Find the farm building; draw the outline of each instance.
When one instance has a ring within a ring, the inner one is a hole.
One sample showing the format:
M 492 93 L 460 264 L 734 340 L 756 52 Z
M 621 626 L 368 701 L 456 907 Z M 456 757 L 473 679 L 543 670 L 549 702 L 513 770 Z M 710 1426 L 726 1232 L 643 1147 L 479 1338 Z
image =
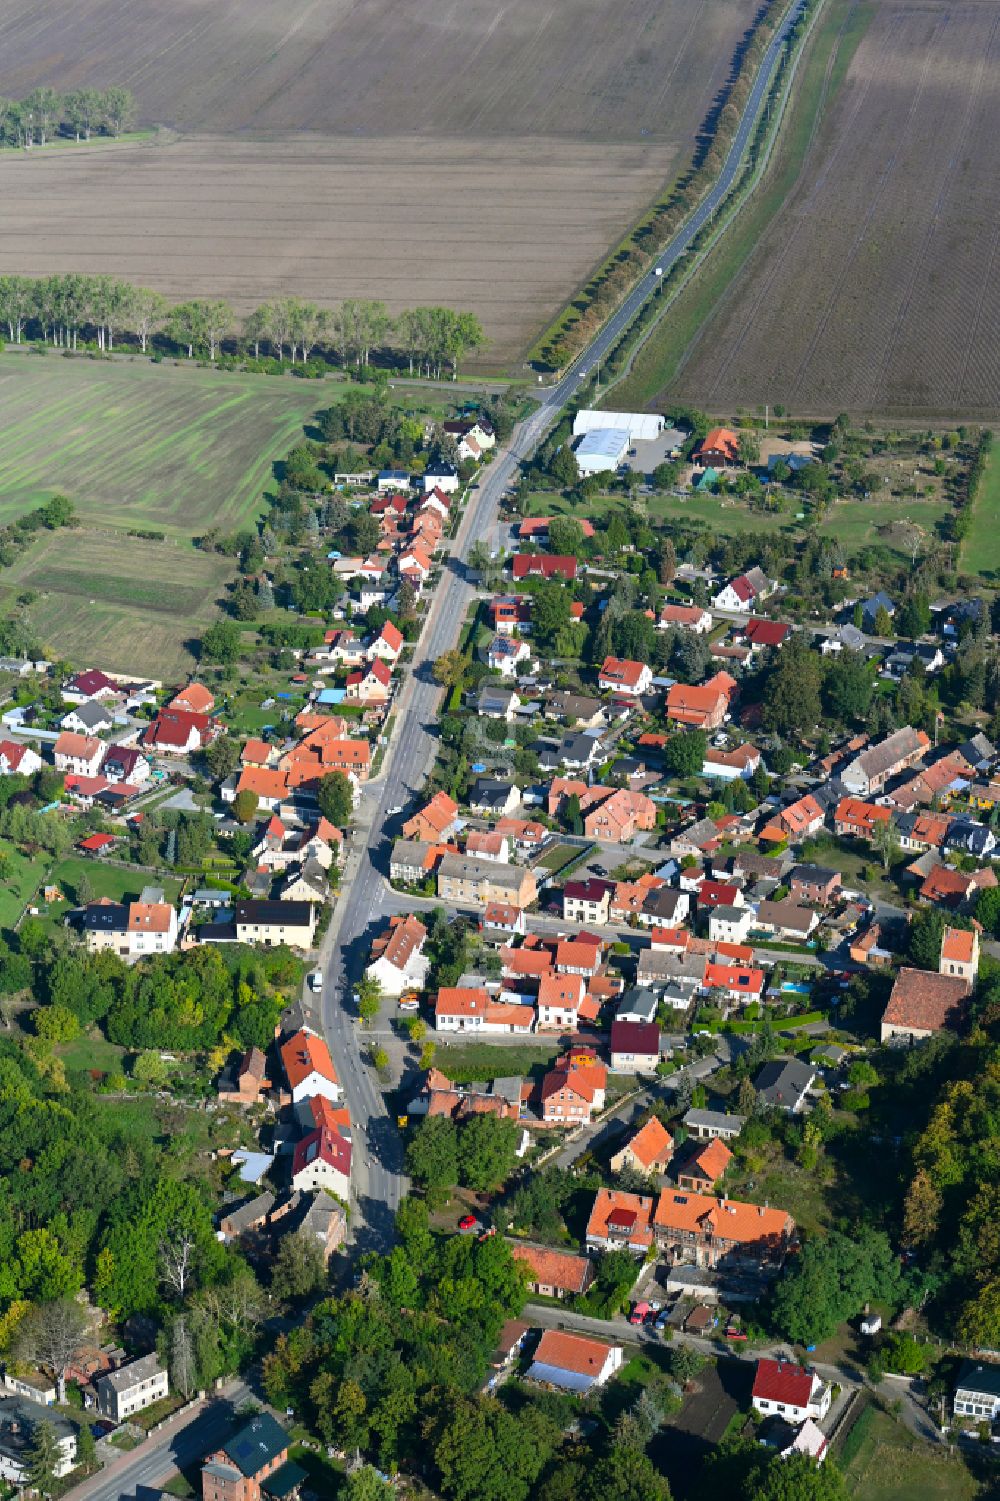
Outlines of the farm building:
M 629 443 L 655 440 L 664 429 L 665 419 L 660 414 L 606 411 L 585 408 L 577 413 L 574 420 L 573 437 L 579 437 L 606 430 L 625 431 Z
M 575 451 L 575 456 L 581 475 L 585 477 L 592 474 L 616 471 L 626 456 L 630 443 L 628 430 L 624 428 L 603 428 L 588 432 L 581 439 Z

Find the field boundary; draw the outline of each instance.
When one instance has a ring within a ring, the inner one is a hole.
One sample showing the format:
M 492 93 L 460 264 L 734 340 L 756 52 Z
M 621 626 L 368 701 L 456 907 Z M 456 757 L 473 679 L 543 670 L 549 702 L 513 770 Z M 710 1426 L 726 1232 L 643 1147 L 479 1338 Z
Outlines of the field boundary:
M 769 169 L 782 127 L 786 122 L 789 102 L 796 75 L 820 16 L 824 11 L 826 0 L 819 0 L 809 13 L 809 24 L 786 58 L 791 58 L 778 110 L 775 114 L 774 124 L 765 139 L 763 155 L 754 165 L 752 176 L 746 184 L 736 186 L 723 217 L 715 226 L 709 238 L 690 263 L 684 267 L 679 279 L 666 298 L 661 294 L 661 305 L 653 318 L 641 329 L 628 351 L 624 365 L 606 382 L 605 396 L 631 376 L 636 358 L 662 323 L 667 314 L 702 269 L 723 237 L 750 202 Z M 765 118 L 770 118 L 771 98 L 764 103 Z M 775 89 L 781 84 L 782 70 L 775 79 Z M 754 153 L 754 142 L 750 143 L 747 154 L 748 158 Z M 624 347 L 630 337 L 627 332 L 619 348 Z M 608 359 L 614 359 L 618 353 L 616 349 Z M 822 104 L 822 99 L 817 110 L 817 122 Z
M 715 115 L 713 133 L 696 152 L 687 171 L 668 182 L 644 214 L 602 259 L 530 346 L 525 357 L 530 364 L 546 367 L 550 372 L 565 368 L 583 349 L 639 282 L 653 259 L 665 249 L 707 196 L 725 164 L 724 154 L 739 130 L 741 112 L 729 129 L 722 124 L 727 109 L 736 109 L 735 99 L 743 85 L 751 93 L 772 36 L 777 32 L 798 1 L 767 0 L 749 36 L 734 57 L 734 73 L 723 104 L 709 113 Z M 566 340 L 578 326 L 585 336 L 579 346 L 558 350 L 559 340 Z M 588 314 L 598 310 L 601 316 L 597 327 L 584 326 Z M 553 365 L 553 356 L 562 356 Z
M 767 174 L 781 130 L 788 118 L 788 109 L 795 78 L 827 0 L 818 0 L 807 13 L 808 25 L 786 54 L 758 115 L 758 130 L 746 148 L 746 162 L 752 162 L 752 176 L 736 184 L 721 210 L 721 218 L 712 217 L 709 239 L 700 246 L 691 261 L 676 268 L 680 274 L 675 284 L 662 288 L 656 304 L 647 302 L 644 312 L 657 308 L 645 321 L 641 312 L 608 358 L 608 363 L 615 362 L 626 349 L 625 362 L 605 384 L 602 400 L 631 377 L 638 356 L 661 327 L 667 315 L 704 268 L 724 236 L 751 201 Z M 779 104 L 763 143 L 763 156 L 755 158 L 762 114 L 768 124 L 774 103 Z M 780 89 L 781 99 L 774 101 Z M 674 282 L 672 272 L 667 281 Z

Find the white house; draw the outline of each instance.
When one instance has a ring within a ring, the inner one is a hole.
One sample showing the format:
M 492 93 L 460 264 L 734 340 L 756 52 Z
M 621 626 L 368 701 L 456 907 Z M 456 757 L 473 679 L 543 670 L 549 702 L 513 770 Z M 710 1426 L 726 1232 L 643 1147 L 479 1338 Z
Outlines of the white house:
M 528 1379 L 581 1394 L 606 1383 L 621 1367 L 623 1360 L 623 1347 L 605 1344 L 587 1337 L 558 1330 L 545 1330 L 535 1351 L 534 1361 L 528 1372 Z
M 18 773 L 28 776 L 32 775 L 43 766 L 42 758 L 29 746 L 8 740 L 0 740 L 0 774 L 7 775 Z
M 113 716 L 105 705 L 96 699 L 91 699 L 71 708 L 60 720 L 60 728 L 83 735 L 98 735 L 112 728 L 114 721 Z
M 49 1408 L 20 1395 L 0 1397 L 0 1479 L 18 1487 L 28 1485 L 31 1465 L 31 1454 L 39 1424 L 48 1424 L 53 1430 L 59 1457 L 54 1467 L 55 1478 L 62 1478 L 74 1468 L 77 1452 L 77 1426 Z
M 102 742 L 95 737 L 64 731 L 58 737 L 54 746 L 54 763 L 57 770 L 83 776 L 97 776 L 106 748 Z
M 427 936 L 427 929 L 413 914 L 404 917 L 398 916 L 391 919 L 389 928 L 376 943 L 372 951 L 376 955 L 366 969 L 367 977 L 376 981 L 387 995 L 398 996 L 408 989 L 423 989 L 431 960 L 422 952 Z
M 585 980 L 581 974 L 544 974 L 539 982 L 538 1003 L 538 1030 L 576 1031 L 578 1024 L 580 1007 L 586 992 Z
M 954 1395 L 954 1414 L 972 1418 L 979 1421 L 993 1422 L 1000 1414 L 1000 1365 L 966 1363 L 959 1374 Z
M 438 461 L 428 466 L 422 477 L 422 487 L 425 493 L 430 492 L 437 488 L 448 494 L 456 492 L 460 487 L 460 481 L 456 467 L 448 461 Z
M 155 1352 L 130 1361 L 96 1379 L 94 1383 L 99 1413 L 118 1424 L 170 1394 L 168 1372 L 162 1368 Z
M 709 923 L 709 939 L 713 942 L 743 943 L 755 923 L 755 913 L 749 906 L 721 905 L 710 910 Z
M 351 1143 L 336 1130 L 324 1125 L 302 1138 L 296 1146 L 293 1158 L 291 1184 L 294 1191 L 298 1192 L 325 1189 L 346 1202 L 350 1197 Z
M 293 1104 L 317 1096 L 322 1096 L 333 1103 L 340 1102 L 341 1089 L 328 1047 L 325 1041 L 307 1028 L 302 1028 L 283 1044 L 280 1051 L 285 1074 L 291 1091 Z
M 762 1358 L 758 1361 L 752 1392 L 752 1406 L 762 1414 L 782 1416 L 788 1423 L 802 1423 L 809 1419 L 820 1421 L 829 1410 L 832 1398 L 831 1388 L 814 1372 L 792 1362 Z
M 526 641 L 503 635 L 496 635 L 490 643 L 487 660 L 489 668 L 505 677 L 516 677 L 518 665 L 522 663 L 531 664 L 531 649 Z

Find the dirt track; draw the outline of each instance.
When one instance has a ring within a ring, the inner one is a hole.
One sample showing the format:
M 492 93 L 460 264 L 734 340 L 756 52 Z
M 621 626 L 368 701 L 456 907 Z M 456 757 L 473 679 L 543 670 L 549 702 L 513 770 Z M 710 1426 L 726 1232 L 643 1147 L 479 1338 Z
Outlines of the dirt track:
M 43 275 L 72 270 L 115 274 L 176 296 L 225 295 L 243 311 L 274 294 L 289 290 L 326 304 L 354 295 L 382 298 L 393 308 L 439 303 L 476 310 L 489 334 L 491 360 L 511 358 L 655 192 L 669 171 L 671 152 L 664 145 L 600 146 L 547 141 L 465 142 L 420 138 L 336 141 L 301 138 L 266 144 L 187 139 L 165 147 L 100 148 L 81 158 L 73 150 L 26 156 L 0 152 L 0 271 Z
M 1000 141 L 996 81 L 1000 67 L 1000 10 L 988 0 L 923 0 L 917 4 L 883 0 L 853 60 L 847 79 L 804 165 L 800 181 L 699 338 L 672 387 L 673 392 L 714 411 L 767 401 L 785 403 L 793 412 L 872 411 L 929 419 L 945 411 L 992 418 L 1000 409 Z

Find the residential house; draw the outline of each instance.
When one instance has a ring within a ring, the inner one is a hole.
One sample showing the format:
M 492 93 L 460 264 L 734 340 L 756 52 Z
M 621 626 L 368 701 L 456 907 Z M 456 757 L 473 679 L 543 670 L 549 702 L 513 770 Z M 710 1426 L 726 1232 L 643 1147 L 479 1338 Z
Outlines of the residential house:
M 384 704 L 390 696 L 392 685 L 392 672 L 387 662 L 382 657 L 375 657 L 366 669 L 353 672 L 347 676 L 345 690 L 345 698 L 351 701 L 367 704 Z
M 141 744 L 146 748 L 162 755 L 186 755 L 203 748 L 214 738 L 220 727 L 205 714 L 168 707 L 160 710 L 153 721 L 146 727 L 141 737 Z
M 960 1370 L 954 1391 L 953 1406 L 955 1415 L 970 1418 L 980 1422 L 993 1423 L 1000 1415 L 1000 1365 L 965 1362 Z
M 635 661 L 607 656 L 599 672 L 598 683 L 601 690 L 632 698 L 636 698 L 648 692 L 652 683 L 652 670 L 648 665 Z
M 370 658 L 380 658 L 390 666 L 396 665 L 404 645 L 404 637 L 396 625 L 391 621 L 385 621 L 367 649 Z
M 233 1070 L 225 1070 L 220 1077 L 218 1085 L 218 1095 L 220 1102 L 242 1105 L 253 1105 L 258 1103 L 262 1092 L 267 1086 L 267 1070 L 265 1054 L 259 1047 L 251 1046 L 241 1055 Z
M 816 1077 L 816 1069 L 810 1065 L 797 1060 L 793 1061 L 774 1060 L 763 1065 L 753 1083 L 761 1106 L 773 1109 L 780 1109 L 792 1114 L 802 1113 L 807 1095 Z
M 512 814 L 520 802 L 520 793 L 517 784 L 486 776 L 479 776 L 475 781 L 469 794 L 469 808 L 475 814 L 482 817 L 503 817 Z
M 691 908 L 690 893 L 671 887 L 662 886 L 648 889 L 643 898 L 641 907 L 635 915 L 639 926 L 652 929 L 673 928 L 679 926 L 688 918 Z
M 714 427 L 708 431 L 704 439 L 696 444 L 691 455 L 693 462 L 700 465 L 725 466 L 739 463 L 739 438 L 735 432 L 725 427 Z
M 168 708 L 201 715 L 211 714 L 215 707 L 215 697 L 205 685 L 192 680 L 172 698 Z
M 77 1455 L 77 1426 L 48 1407 L 23 1395 L 11 1395 L 0 1398 L 0 1479 L 20 1489 L 30 1486 L 34 1460 L 34 1450 L 40 1425 L 48 1425 L 55 1441 L 56 1455 L 53 1471 L 55 1479 L 61 1479 L 73 1469 Z
M 549 972 L 540 976 L 537 1001 L 538 1011 L 538 1030 L 576 1031 L 580 1016 L 580 1009 L 586 994 L 586 985 L 583 976 L 578 974 Z
M 709 941 L 742 944 L 755 924 L 755 913 L 751 907 L 743 905 L 722 905 L 711 909 L 709 920 Z
M 567 1333 L 560 1330 L 545 1330 L 537 1346 L 532 1364 L 527 1373 L 528 1379 L 581 1395 L 605 1384 L 621 1367 L 623 1360 L 622 1346 L 611 1345 L 579 1335 Z
M 705 730 L 715 730 L 721 726 L 729 709 L 730 693 L 717 679 L 724 675 L 720 674 L 701 686 L 695 686 L 675 683 L 667 691 L 665 709 L 666 717 L 683 725 Z
M 487 652 L 487 664 L 490 670 L 498 673 L 505 678 L 513 678 L 517 676 L 519 666 L 523 665 L 530 670 L 532 661 L 531 648 L 525 639 L 499 634 L 493 637 Z
M 794 843 L 801 842 L 822 828 L 825 820 L 824 810 L 812 794 L 807 794 L 771 816 L 759 833 L 760 839 L 775 842 L 787 841 Z
M 761 617 L 751 617 L 741 632 L 754 653 L 769 649 L 776 649 L 781 646 L 791 631 L 790 624 Z
M 711 1140 L 718 1139 L 724 1141 L 733 1140 L 740 1134 L 746 1119 L 739 1115 L 694 1108 L 690 1108 L 686 1113 L 682 1122 L 690 1135 L 699 1140 Z
M 710 611 L 700 606 L 671 604 L 667 604 L 662 607 L 656 629 L 665 629 L 678 628 L 688 630 L 698 635 L 707 634 L 712 630 L 713 619 Z
M 235 916 L 237 941 L 251 945 L 278 946 L 282 944 L 304 950 L 312 949 L 316 923 L 315 905 L 310 901 L 297 901 L 246 900 L 236 903 Z
M 618 1020 L 643 1024 L 649 1024 L 655 1020 L 658 1008 L 658 999 L 651 989 L 640 986 L 632 986 L 623 994 L 615 1015 Z
M 300 1483 L 301 1470 L 288 1462 L 289 1437 L 269 1412 L 263 1411 L 256 1414 L 221 1447 L 207 1455 L 201 1471 L 203 1501 L 260 1501 L 263 1494 L 281 1501 Z M 282 1482 L 286 1476 L 291 1483 L 287 1490 Z
M 656 827 L 656 805 L 645 794 L 627 789 L 619 789 L 609 792 L 596 788 L 588 790 L 580 799 L 584 830 L 588 838 L 609 843 L 629 843 L 638 831 L 649 831 Z
M 304 1136 L 296 1145 L 293 1157 L 291 1183 L 294 1190 L 301 1192 L 323 1189 L 346 1202 L 350 1198 L 351 1144 L 339 1131 L 324 1126 Z
M 763 900 L 758 904 L 755 925 L 757 929 L 776 938 L 802 942 L 806 941 L 819 923 L 819 917 L 812 908 L 801 906 L 790 900 L 780 901 Z
M 324 1262 L 328 1264 L 333 1253 L 346 1240 L 347 1222 L 344 1208 L 325 1191 L 319 1190 L 309 1193 L 293 1193 L 278 1220 L 272 1216 L 270 1227 L 272 1231 L 280 1227 L 279 1233 L 300 1234 L 318 1246 Z
M 97 1408 L 101 1415 L 117 1425 L 169 1395 L 169 1379 L 167 1371 L 162 1368 L 157 1355 L 150 1353 L 129 1361 L 106 1373 L 94 1382 L 97 1399 Z
M 138 902 L 119 904 L 103 899 L 84 908 L 79 925 L 86 946 L 91 953 L 109 950 L 130 961 L 148 954 L 172 952 L 176 946 L 178 930 L 176 910 L 164 902 Z
M 516 583 L 531 577 L 539 577 L 545 579 L 561 579 L 567 582 L 575 580 L 578 568 L 578 561 L 575 556 L 543 554 L 527 554 L 517 553 L 512 560 L 512 577 Z
M 722 1139 L 717 1136 L 702 1142 L 692 1154 L 677 1168 L 677 1180 L 679 1187 L 699 1194 L 710 1195 L 714 1193 L 716 1184 L 723 1178 L 733 1155 Z
M 120 745 L 112 745 L 107 748 L 101 768 L 101 774 L 114 784 L 124 783 L 133 786 L 140 786 L 149 778 L 151 770 L 149 762 L 137 748 Z
M 91 777 L 96 776 L 103 760 L 106 748 L 98 738 L 69 731 L 62 731 L 54 743 L 54 762 L 56 770 Z
M 871 597 L 861 603 L 861 629 L 869 635 L 874 635 L 876 631 L 876 618 L 880 610 L 884 610 L 891 620 L 896 611 L 896 606 L 890 597 L 883 591 L 878 591 Z
M 514 689 L 502 687 L 485 681 L 480 689 L 476 705 L 477 714 L 481 717 L 503 721 L 509 724 L 514 719 L 522 701 Z
M 460 479 L 455 465 L 446 460 L 437 460 L 428 465 L 421 478 L 422 488 L 426 494 L 437 489 L 441 491 L 446 495 L 456 492 L 460 487 Z
M 427 804 L 403 824 L 402 832 L 406 839 L 439 842 L 448 838 L 455 830 L 458 820 L 458 804 L 446 793 L 438 790 Z
M 535 1028 L 535 1006 L 494 1000 L 485 989 L 474 987 L 441 987 L 438 992 L 435 1004 L 435 1030 L 440 1033 L 474 1031 L 483 1035 L 529 1035 Z
M 665 1172 L 673 1154 L 674 1148 L 673 1137 L 656 1116 L 651 1116 L 635 1135 L 609 1160 L 613 1173 L 619 1173 L 627 1169 L 649 1177 L 655 1177 Z
M 707 748 L 702 767 L 702 776 L 725 781 L 733 781 L 737 779 L 749 780 L 761 763 L 761 752 L 755 747 L 746 742 L 729 751 L 713 747 Z
M 855 797 L 844 797 L 838 802 L 834 815 L 834 832 L 840 837 L 853 837 L 870 843 L 875 835 L 875 829 L 879 824 L 888 823 L 892 816 L 892 810 L 884 805 L 868 803 Z
M 977 980 L 980 955 L 980 942 L 978 929 L 966 930 L 947 926 L 943 929 L 939 962 L 939 973 L 948 976 L 957 976 L 965 982 L 970 993 Z
M 966 1013 L 970 983 L 960 974 L 951 975 L 904 967 L 899 970 L 881 1021 L 880 1040 L 884 1043 L 899 1036 L 911 1042 L 924 1039 L 939 1031 L 956 1029 Z
M 523 936 L 526 932 L 526 918 L 523 910 L 514 904 L 507 902 L 489 902 L 485 909 L 482 925 L 484 935 L 494 941 L 506 941 L 515 936 Z
M 0 775 L 20 774 L 30 777 L 43 766 L 42 758 L 29 746 L 5 739 L 0 739 Z
M 848 794 L 863 798 L 881 792 L 889 780 L 920 760 L 931 745 L 926 733 L 906 725 L 881 742 L 864 750 L 840 772 L 840 778 Z
M 594 1273 L 593 1263 L 586 1257 L 517 1241 L 510 1243 L 512 1258 L 524 1269 L 528 1289 L 531 1294 L 558 1299 L 583 1295 L 592 1281 Z
M 319 862 L 311 858 L 304 861 L 301 866 L 290 874 L 280 888 L 279 894 L 283 903 L 302 901 L 322 905 L 330 899 L 330 884 L 325 870 Z
M 89 669 L 74 676 L 62 687 L 61 696 L 68 703 L 80 703 L 93 699 L 111 700 L 118 697 L 120 690 L 118 684 L 98 669 Z
M 659 1029 L 656 1024 L 641 1024 L 616 1020 L 612 1022 L 610 1037 L 611 1067 L 613 1072 L 624 1073 L 654 1073 L 660 1060 L 660 1042 Z
M 572 1049 L 557 1060 L 550 1071 L 543 1077 L 540 1094 L 543 1121 L 551 1125 L 574 1125 L 589 1122 L 593 1114 L 603 1109 L 606 1093 L 607 1071 L 591 1048 Z
M 596 728 L 607 724 L 604 703 L 599 698 L 573 693 L 563 690 L 557 690 L 549 694 L 544 701 L 543 714 L 546 719 L 565 719 L 569 725 L 581 728 Z
M 606 1250 L 627 1249 L 641 1258 L 646 1256 L 653 1244 L 653 1221 L 655 1197 L 618 1190 L 602 1188 L 597 1191 L 584 1236 L 589 1249 Z
M 60 721 L 60 727 L 64 730 L 74 732 L 84 736 L 98 735 L 112 728 L 114 721 L 113 716 L 98 699 L 88 699 L 70 710 Z
M 386 995 L 397 997 L 408 989 L 423 989 L 431 961 L 423 951 L 427 936 L 427 929 L 415 915 L 391 916 L 387 930 L 372 945 L 372 959 L 366 969 L 366 975 L 377 982 Z
M 819 1422 L 829 1410 L 832 1399 L 832 1390 L 815 1372 L 788 1361 L 762 1358 L 758 1360 L 752 1391 L 752 1405 L 755 1410 L 766 1415 L 778 1414 L 790 1423 L 802 1423 L 809 1419 Z
M 341 1100 L 341 1088 L 329 1049 L 324 1039 L 307 1028 L 302 1028 L 283 1042 L 280 1051 L 282 1064 L 294 1104 L 320 1095 L 335 1105 Z
M 751 1269 L 759 1271 L 780 1268 L 791 1244 L 795 1227 L 793 1219 L 785 1210 L 666 1188 L 660 1195 L 654 1215 L 654 1228 L 657 1244 L 672 1262 L 692 1264 L 711 1269 Z
M 563 917 L 568 921 L 605 925 L 609 922 L 610 900 L 615 889 L 614 883 L 598 878 L 589 878 L 584 880 L 568 880 L 562 890 Z
M 440 898 L 458 905 L 485 906 L 494 901 L 508 902 L 526 909 L 538 898 L 535 877 L 531 872 L 520 867 L 495 861 L 448 854 L 440 862 L 437 872 L 437 890 Z
M 708 994 L 719 990 L 727 1001 L 744 1004 L 751 1001 L 757 1002 L 762 999 L 765 987 L 765 976 L 763 970 L 747 965 L 708 961 L 705 965 L 701 988 Z
M 956 908 L 969 901 L 985 886 L 997 885 L 995 873 L 989 868 L 970 874 L 942 864 L 935 864 L 926 874 L 919 889 L 919 895 L 924 900 L 939 905 Z
M 810 864 L 799 864 L 794 867 L 789 876 L 789 894 L 792 901 L 800 903 L 811 903 L 821 906 L 827 906 L 834 898 L 841 885 L 841 873 L 837 870 Z
M 740 612 L 750 612 L 756 600 L 764 598 L 771 592 L 773 586 L 760 568 L 756 567 L 733 579 L 714 596 L 713 603 L 716 609 Z
M 849 956 L 854 962 L 874 967 L 884 967 L 892 962 L 893 955 L 891 950 L 882 946 L 883 929 L 879 923 L 873 923 L 867 929 L 852 940 L 849 950 Z

